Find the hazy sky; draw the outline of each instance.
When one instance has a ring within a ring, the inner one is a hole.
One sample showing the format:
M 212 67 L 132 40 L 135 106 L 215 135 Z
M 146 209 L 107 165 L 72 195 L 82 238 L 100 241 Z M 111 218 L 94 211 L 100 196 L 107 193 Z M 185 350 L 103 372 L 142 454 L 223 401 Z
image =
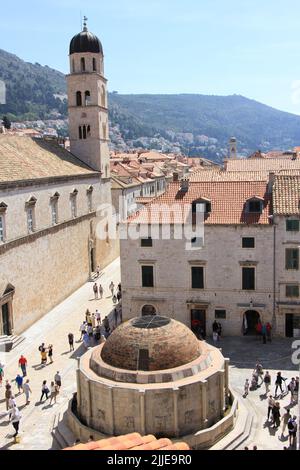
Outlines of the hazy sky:
M 281 109 L 300 114 L 300 0 L 205 0 L 29 0 L 23 1 L 17 0 L 13 2 L 6 1 L 1 7 L 0 26 L 0 48 L 16 54 L 27 61 L 46 64 L 63 72 L 68 72 L 68 47 L 70 39 L 80 30 L 80 12 L 87 15 L 89 29 L 99 36 L 104 47 L 106 75 L 109 81 L 109 89 L 125 93 L 193 93 L 226 95 L 237 93 Z

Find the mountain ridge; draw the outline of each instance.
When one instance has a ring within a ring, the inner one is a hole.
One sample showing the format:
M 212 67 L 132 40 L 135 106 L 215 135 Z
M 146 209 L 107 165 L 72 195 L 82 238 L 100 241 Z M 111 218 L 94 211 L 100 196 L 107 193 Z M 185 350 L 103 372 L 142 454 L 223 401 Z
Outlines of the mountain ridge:
M 229 137 L 233 136 L 237 138 L 239 151 L 242 155 L 246 155 L 258 149 L 265 151 L 276 149 L 285 150 L 300 144 L 300 116 L 274 108 L 239 94 L 226 96 L 182 93 L 176 94 L 121 94 L 113 92 L 109 94 L 110 136 L 112 149 L 126 151 L 138 147 L 151 148 L 163 151 L 176 151 L 190 155 L 201 155 L 219 161 L 227 154 Z M 66 82 L 64 74 L 50 67 L 24 61 L 15 55 L 0 49 L 0 79 L 6 83 L 7 93 L 7 103 L 0 105 L 0 116 L 7 114 L 11 120 L 66 119 L 67 115 Z

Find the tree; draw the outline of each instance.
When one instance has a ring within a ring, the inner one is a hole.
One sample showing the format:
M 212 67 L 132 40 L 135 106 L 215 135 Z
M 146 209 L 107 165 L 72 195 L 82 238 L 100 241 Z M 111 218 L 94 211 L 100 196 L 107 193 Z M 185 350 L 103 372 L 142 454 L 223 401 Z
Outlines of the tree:
M 5 117 L 4 115 L 3 120 L 3 124 L 6 129 L 10 129 L 11 127 L 11 122 L 6 115 Z

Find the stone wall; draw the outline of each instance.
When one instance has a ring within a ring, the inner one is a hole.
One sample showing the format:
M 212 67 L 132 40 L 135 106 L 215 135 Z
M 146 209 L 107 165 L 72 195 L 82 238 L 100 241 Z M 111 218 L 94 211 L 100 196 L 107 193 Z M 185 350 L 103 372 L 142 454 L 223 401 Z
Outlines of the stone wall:
M 131 239 L 121 240 L 121 274 L 123 295 L 122 299 L 123 315 L 124 320 L 141 315 L 141 311 L 144 305 L 153 305 L 159 314 L 172 317 L 191 327 L 191 309 L 206 309 L 206 322 L 208 335 L 212 332 L 212 324 L 215 318 L 215 309 L 226 310 L 226 319 L 217 320 L 222 324 L 224 335 L 241 335 L 243 316 L 246 310 L 255 310 L 260 314 L 262 321 L 271 321 L 273 312 L 273 226 L 212 226 L 206 225 L 204 235 L 204 248 L 196 250 L 186 250 L 186 240 L 176 240 L 172 239 L 160 240 L 153 239 L 153 248 L 144 248 L 140 246 L 140 239 L 135 240 Z M 256 269 L 256 291 L 242 291 L 242 266 L 244 262 L 252 262 Z M 142 264 L 154 264 L 155 288 L 141 288 L 141 268 Z M 202 265 L 204 269 L 204 289 L 192 289 L 191 282 L 191 269 L 193 265 Z M 255 249 L 242 248 L 242 237 L 255 237 Z

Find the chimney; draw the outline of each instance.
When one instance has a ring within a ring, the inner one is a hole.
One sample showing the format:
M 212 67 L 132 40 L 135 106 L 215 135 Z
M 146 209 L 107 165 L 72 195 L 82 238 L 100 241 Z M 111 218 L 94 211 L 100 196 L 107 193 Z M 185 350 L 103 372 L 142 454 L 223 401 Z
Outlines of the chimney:
M 268 189 L 268 193 L 271 194 L 273 189 L 273 187 L 275 180 L 275 172 L 270 172 L 269 175 Z
M 182 180 L 181 178 L 180 185 L 180 191 L 183 192 L 188 192 L 189 186 L 189 179 L 187 178 L 183 178 Z
M 173 182 L 178 182 L 179 181 L 179 177 L 178 173 L 174 172 L 173 175 Z

